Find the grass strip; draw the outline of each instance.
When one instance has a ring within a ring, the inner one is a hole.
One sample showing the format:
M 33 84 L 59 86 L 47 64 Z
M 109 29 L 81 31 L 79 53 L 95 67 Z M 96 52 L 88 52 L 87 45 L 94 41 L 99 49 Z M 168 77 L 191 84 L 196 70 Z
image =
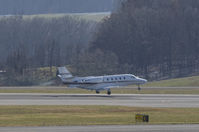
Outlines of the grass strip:
M 147 87 L 191 87 L 189 86 L 195 87 L 199 87 L 199 76 L 194 76 L 190 77 L 186 77 L 182 78 L 171 79 L 159 81 L 150 82 L 144 85 Z
M 149 115 L 150 120 L 149 124 L 195 124 L 199 123 L 199 108 L 140 108 L 134 107 L 112 106 L 0 106 L 0 126 L 4 127 L 25 126 L 59 126 L 82 125 L 127 125 L 136 124 L 135 119 L 135 114 L 141 113 Z

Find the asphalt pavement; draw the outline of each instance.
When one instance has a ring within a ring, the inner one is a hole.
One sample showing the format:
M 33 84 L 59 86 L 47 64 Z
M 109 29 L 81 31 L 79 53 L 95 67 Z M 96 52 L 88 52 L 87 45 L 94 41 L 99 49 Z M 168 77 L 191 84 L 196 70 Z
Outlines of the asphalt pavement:
M 135 125 L 123 126 L 118 125 L 114 126 L 75 126 L 57 127 L 0 127 L 0 132 L 198 132 L 199 130 L 199 125 Z
M 144 107 L 169 107 L 182 108 L 180 107 L 187 108 L 199 108 L 199 95 L 194 95 L 166 94 L 116 94 L 112 94 L 111 96 L 103 94 L 95 95 L 97 94 L 46 94 L 14 93 L 1 93 L 0 96 L 0 105 L 108 105 L 117 106 L 115 105 L 123 106 Z

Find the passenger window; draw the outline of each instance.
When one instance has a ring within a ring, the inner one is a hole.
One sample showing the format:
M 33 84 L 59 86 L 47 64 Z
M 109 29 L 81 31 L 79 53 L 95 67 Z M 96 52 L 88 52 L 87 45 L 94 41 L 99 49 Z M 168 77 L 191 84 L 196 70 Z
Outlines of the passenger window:
M 109 78 L 107 78 L 107 81 L 109 81 Z
M 121 77 L 118 78 L 121 80 Z
M 114 79 L 117 80 L 117 78 Z
M 113 80 L 113 78 L 110 79 Z
M 127 77 L 124 77 L 124 81 L 126 78 Z

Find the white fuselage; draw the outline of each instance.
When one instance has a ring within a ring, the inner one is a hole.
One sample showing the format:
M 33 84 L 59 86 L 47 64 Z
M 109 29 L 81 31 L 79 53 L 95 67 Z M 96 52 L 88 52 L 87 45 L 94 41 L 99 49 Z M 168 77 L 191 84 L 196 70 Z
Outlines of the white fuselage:
M 110 90 L 108 89 L 122 86 L 134 85 L 138 85 L 143 84 L 147 82 L 147 80 L 137 77 L 131 74 L 123 74 L 119 75 L 115 75 L 99 76 L 81 77 L 75 77 L 71 79 L 68 79 L 64 81 L 62 81 L 70 87 L 74 87 L 86 89 L 93 90 L 101 91 L 106 90 Z

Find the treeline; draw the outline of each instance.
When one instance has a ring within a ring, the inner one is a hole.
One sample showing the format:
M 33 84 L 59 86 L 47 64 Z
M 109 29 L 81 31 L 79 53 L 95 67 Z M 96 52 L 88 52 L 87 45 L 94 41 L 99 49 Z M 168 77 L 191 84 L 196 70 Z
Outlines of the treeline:
M 112 10 L 114 1 L 118 1 L 116 0 L 0 0 L 0 15 L 7 15 L 11 14 L 13 15 L 36 14 L 56 13 L 72 13 L 99 12 L 107 12 Z
M 118 63 L 121 65 L 126 65 L 128 71 L 139 75 L 143 75 L 149 79 L 159 78 L 170 77 L 179 77 L 188 75 L 193 73 L 198 72 L 199 66 L 199 0 L 127 0 L 122 3 L 121 8 L 117 12 L 112 14 L 110 18 L 104 20 L 95 36 L 96 36 L 92 43 L 91 51 L 95 49 L 99 49 L 104 52 L 111 52 L 115 54 L 118 58 Z
M 73 74 L 78 76 L 99 75 L 123 73 L 132 73 L 146 78 L 152 80 L 176 77 L 180 77 L 199 73 L 199 15 L 199 0 L 123 0 L 119 8 L 112 13 L 110 17 L 104 18 L 102 22 L 87 21 L 67 16 L 65 17 L 49 19 L 50 18 L 41 18 L 25 19 L 22 17 L 5 17 L 0 20 L 0 68 L 7 71 L 4 79 L 5 85 L 29 85 L 34 82 L 35 74 L 40 73 L 40 68 L 47 69 L 50 67 L 48 74 L 44 69 L 44 75 L 55 77 L 55 69 L 51 67 L 68 65 Z M 0 85 L 2 84 L 0 76 Z M 14 82 L 9 81 L 14 79 Z
M 79 54 L 87 49 L 93 33 L 97 27 L 97 23 L 94 21 L 89 21 L 68 16 L 57 18 L 47 18 L 35 17 L 30 19 L 28 18 L 24 18 L 20 16 L 14 17 L 5 17 L 0 19 L 0 70 L 5 70 L 8 74 L 4 80 L 15 79 L 20 76 L 24 76 L 24 78 L 32 78 L 29 76 L 25 76 L 27 70 L 43 67 L 48 67 L 66 65 L 77 63 L 76 59 Z

